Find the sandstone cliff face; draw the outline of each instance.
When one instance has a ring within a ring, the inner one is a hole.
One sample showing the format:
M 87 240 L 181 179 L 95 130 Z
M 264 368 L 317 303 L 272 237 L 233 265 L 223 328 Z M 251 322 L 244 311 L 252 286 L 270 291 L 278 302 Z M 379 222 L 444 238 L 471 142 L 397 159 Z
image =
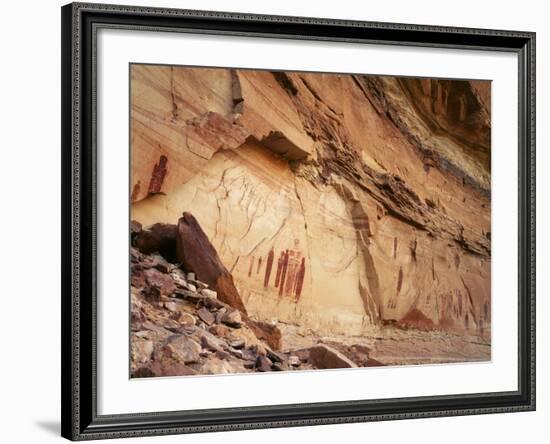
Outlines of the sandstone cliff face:
M 131 65 L 131 180 L 132 218 L 146 225 L 159 222 L 175 224 L 185 210 L 193 213 L 232 276 L 249 315 L 262 320 L 277 320 L 298 325 L 302 332 L 365 335 L 389 323 L 423 329 L 436 329 L 489 337 L 491 309 L 490 290 L 490 83 L 482 82 L 327 74 Z

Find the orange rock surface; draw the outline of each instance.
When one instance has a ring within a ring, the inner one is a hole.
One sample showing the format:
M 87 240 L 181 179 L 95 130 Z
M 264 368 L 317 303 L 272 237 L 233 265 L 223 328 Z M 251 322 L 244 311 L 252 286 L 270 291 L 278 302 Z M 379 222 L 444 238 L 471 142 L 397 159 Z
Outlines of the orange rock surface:
M 355 75 L 131 65 L 131 217 L 145 225 L 161 222 L 175 224 L 185 210 L 194 214 L 234 280 L 248 313 L 260 320 L 277 320 L 299 325 L 304 333 L 364 335 L 388 324 L 427 330 L 437 329 L 490 338 L 491 317 L 490 82 L 382 77 Z

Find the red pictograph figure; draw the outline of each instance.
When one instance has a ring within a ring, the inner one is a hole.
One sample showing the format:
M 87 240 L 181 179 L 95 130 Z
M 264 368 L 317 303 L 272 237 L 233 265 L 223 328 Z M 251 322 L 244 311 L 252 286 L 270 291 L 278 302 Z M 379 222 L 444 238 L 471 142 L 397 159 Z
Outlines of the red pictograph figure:
M 274 258 L 274 254 L 273 247 L 268 254 L 265 273 L 264 278 L 264 288 L 267 288 L 269 284 L 269 281 L 273 263 Z

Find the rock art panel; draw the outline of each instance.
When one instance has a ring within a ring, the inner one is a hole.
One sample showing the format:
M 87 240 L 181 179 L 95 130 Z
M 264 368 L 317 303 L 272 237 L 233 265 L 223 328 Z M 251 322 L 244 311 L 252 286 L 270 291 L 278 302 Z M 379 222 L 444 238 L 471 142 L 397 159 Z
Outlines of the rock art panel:
M 491 340 L 491 255 L 490 140 L 491 118 L 490 82 L 417 79 L 355 75 L 132 65 L 131 118 L 132 154 L 131 186 L 132 218 L 147 227 L 157 223 L 176 225 L 183 212 L 191 212 L 224 268 L 228 284 L 240 298 L 239 310 L 265 325 L 295 325 L 300 335 L 339 335 L 371 337 L 389 329 L 439 331 Z M 269 357 L 253 363 L 265 370 L 276 364 Z M 372 362 L 392 362 L 384 348 Z M 204 277 L 206 283 L 215 290 L 219 284 Z M 284 334 L 276 344 L 284 346 Z

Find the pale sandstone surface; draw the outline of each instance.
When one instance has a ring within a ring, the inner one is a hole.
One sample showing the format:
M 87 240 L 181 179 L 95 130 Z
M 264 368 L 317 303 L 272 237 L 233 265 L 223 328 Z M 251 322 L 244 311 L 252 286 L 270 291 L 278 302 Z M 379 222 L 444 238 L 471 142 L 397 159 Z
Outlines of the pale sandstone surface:
M 248 313 L 255 318 L 294 324 L 318 338 L 333 335 L 373 337 L 382 330 L 393 336 L 402 327 L 413 327 L 411 345 L 417 336 L 440 341 L 433 331 L 445 332 L 454 338 L 482 336 L 485 345 L 490 338 L 490 84 L 486 82 L 457 82 L 327 74 L 260 72 L 256 71 L 132 65 L 132 173 L 131 178 L 132 218 L 146 225 L 161 222 L 175 224 L 185 210 L 193 213 L 232 276 Z M 469 340 L 457 339 L 457 360 L 486 359 L 490 351 L 465 345 Z M 412 345 L 408 352 L 398 352 L 406 362 L 416 362 Z M 381 344 L 378 353 L 389 363 L 393 363 Z

